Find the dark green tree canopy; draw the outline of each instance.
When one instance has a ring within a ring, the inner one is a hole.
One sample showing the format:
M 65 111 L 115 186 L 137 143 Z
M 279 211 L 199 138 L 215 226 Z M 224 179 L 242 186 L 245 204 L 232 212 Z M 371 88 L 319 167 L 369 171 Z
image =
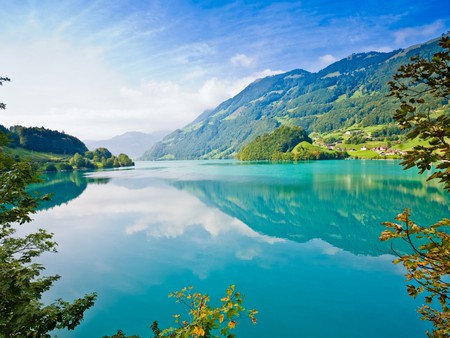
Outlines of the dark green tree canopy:
M 241 160 L 270 160 L 277 154 L 291 152 L 295 146 L 304 141 L 312 143 L 312 141 L 305 131 L 300 127 L 281 126 L 273 131 L 272 133 L 259 136 L 254 140 L 248 144 L 238 153 L 237 158 Z
M 41 127 L 34 127 L 12 126 L 9 131 L 9 137 L 12 141 L 11 146 L 20 147 L 30 150 L 41 152 L 47 152 L 51 153 L 72 155 L 76 153 L 83 153 L 88 150 L 85 144 L 76 137 L 61 132 L 48 129 Z

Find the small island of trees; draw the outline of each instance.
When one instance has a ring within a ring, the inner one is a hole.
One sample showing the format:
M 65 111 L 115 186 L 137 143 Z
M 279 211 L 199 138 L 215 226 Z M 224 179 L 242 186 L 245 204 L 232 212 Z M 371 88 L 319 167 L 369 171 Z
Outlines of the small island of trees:
M 82 155 L 78 153 L 75 153 L 74 156 L 69 159 L 68 164 L 71 167 L 77 169 L 83 169 L 116 168 L 121 167 L 134 166 L 134 162 L 125 154 L 120 154 L 117 156 L 113 155 L 108 149 L 102 147 L 92 151 L 87 151 Z
M 325 159 L 339 159 L 348 157 L 348 153 L 325 149 L 311 144 L 313 142 L 306 132 L 301 127 L 284 125 L 276 129 L 271 133 L 260 136 L 245 146 L 236 156 L 238 160 L 247 161 L 261 161 L 263 160 L 276 161 L 320 160 Z

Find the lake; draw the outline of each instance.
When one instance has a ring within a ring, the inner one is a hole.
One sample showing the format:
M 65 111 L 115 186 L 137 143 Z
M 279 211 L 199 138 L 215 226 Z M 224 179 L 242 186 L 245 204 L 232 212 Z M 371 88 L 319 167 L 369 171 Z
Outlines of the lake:
M 414 221 L 426 225 L 449 215 L 449 197 L 436 182 L 428 182 L 414 170 L 404 171 L 397 161 L 364 161 L 348 160 L 277 164 L 210 161 L 138 162 L 134 169 L 92 172 L 59 173 L 46 176 L 46 184 L 34 187 L 41 192 L 54 192 L 53 200 L 42 207 L 28 228 L 43 227 L 54 233 L 59 246 L 58 254 L 45 254 L 41 260 L 47 268 L 45 274 L 60 274 L 62 278 L 45 297 L 48 301 L 59 297 L 70 300 L 92 291 L 99 293 L 96 305 L 86 313 L 85 320 L 73 331 L 58 331 L 58 337 L 100 337 L 113 334 L 120 328 L 130 335 L 153 336 L 149 327 L 157 319 L 162 327 L 173 325 L 173 314 L 184 313 L 184 308 L 167 295 L 191 284 L 197 291 L 209 294 L 213 301 L 222 297 L 231 283 L 245 295 L 244 306 L 259 310 L 258 323 L 254 327 L 247 318 L 241 318 L 236 332 L 238 337 L 366 337 L 424 337 L 427 326 L 415 311 L 423 302 L 407 296 L 402 267 L 393 265 L 388 243 L 380 242 L 381 222 L 391 220 L 406 207 L 411 208 Z M 406 246 L 396 243 L 398 251 L 409 250 Z

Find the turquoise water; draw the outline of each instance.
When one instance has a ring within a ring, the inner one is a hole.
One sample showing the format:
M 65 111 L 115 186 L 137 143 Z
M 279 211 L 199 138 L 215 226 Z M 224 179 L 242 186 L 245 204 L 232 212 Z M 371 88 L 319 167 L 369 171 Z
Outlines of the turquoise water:
M 448 215 L 449 198 L 436 183 L 427 182 L 413 170 L 405 171 L 395 161 L 328 161 L 293 164 L 246 164 L 230 161 L 181 161 L 177 162 L 142 162 L 130 170 L 49 175 L 47 185 L 35 187 L 42 192 L 54 191 L 54 198 L 34 218 L 33 227 L 45 227 L 54 233 L 59 246 L 58 254 L 47 254 L 41 259 L 47 268 L 46 274 L 60 274 L 62 278 L 46 297 L 72 299 L 92 291 L 98 292 L 98 300 L 76 331 L 59 331 L 58 337 L 100 337 L 113 334 L 119 329 L 146 337 L 152 336 L 149 326 L 156 319 L 163 328 L 173 324 L 172 315 L 185 310 L 166 295 L 189 284 L 216 299 L 221 297 L 228 285 L 233 284 L 244 294 L 246 307 L 259 309 L 258 324 L 254 327 L 245 317 L 239 321 L 237 337 L 423 337 L 427 327 L 415 312 L 422 300 L 407 297 L 402 267 L 393 266 L 388 244 L 377 241 L 384 221 L 391 220 L 406 207 L 412 208 L 415 221 L 428 224 Z M 408 250 L 397 243 L 397 250 Z

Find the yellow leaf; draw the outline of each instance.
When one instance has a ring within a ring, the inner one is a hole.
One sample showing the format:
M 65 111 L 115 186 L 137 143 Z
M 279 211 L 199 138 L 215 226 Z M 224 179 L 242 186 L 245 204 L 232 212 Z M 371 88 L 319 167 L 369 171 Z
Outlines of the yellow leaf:
M 222 323 L 224 319 L 224 315 L 222 313 L 219 317 L 219 322 Z
M 195 326 L 193 330 L 192 329 L 192 334 L 193 334 L 197 337 L 203 337 L 205 334 L 205 332 L 203 328 L 199 326 Z
M 235 327 L 237 323 L 236 321 L 231 321 L 228 323 L 228 327 L 231 329 L 235 328 Z

